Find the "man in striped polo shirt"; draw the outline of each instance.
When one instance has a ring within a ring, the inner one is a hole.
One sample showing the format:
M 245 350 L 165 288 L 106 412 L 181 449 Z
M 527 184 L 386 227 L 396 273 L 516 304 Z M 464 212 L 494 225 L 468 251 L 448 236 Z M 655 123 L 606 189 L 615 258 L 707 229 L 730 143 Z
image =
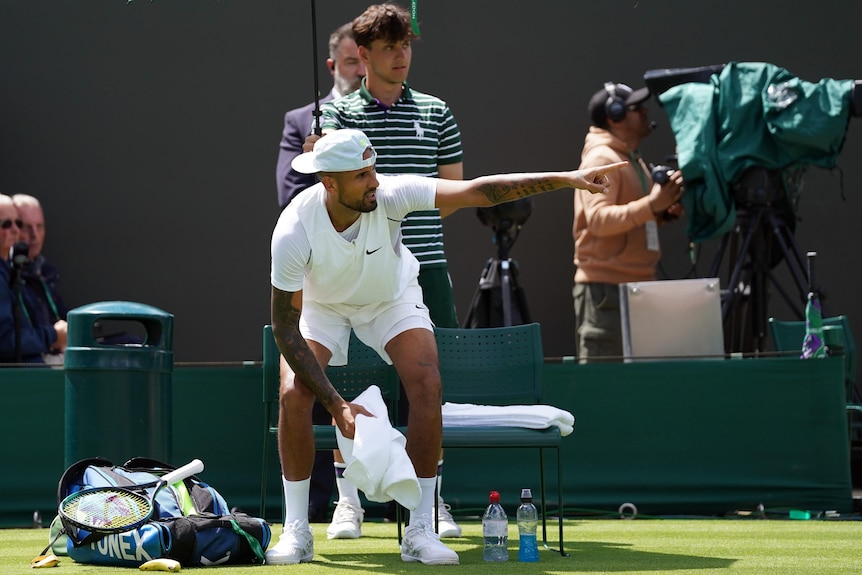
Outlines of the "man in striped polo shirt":
M 413 36 L 409 12 L 393 3 L 370 7 L 353 22 L 353 32 L 367 73 L 358 91 L 322 106 L 322 128 L 324 133 L 343 128 L 360 129 L 370 138 L 378 154 L 377 172 L 384 174 L 412 174 L 458 180 L 463 179 L 461 136 L 455 118 L 446 103 L 439 98 L 413 90 L 406 83 L 412 56 L 411 44 Z M 411 213 L 402 221 L 403 242 L 420 262 L 420 281 L 433 323 L 441 327 L 457 327 L 458 323 L 444 249 L 441 216 L 449 215 L 434 210 Z
M 410 89 L 406 82 L 412 58 L 413 31 L 409 12 L 396 4 L 372 5 L 353 21 L 353 32 L 366 73 L 358 91 L 322 105 L 321 127 L 324 134 L 343 128 L 360 129 L 369 137 L 377 153 L 376 170 L 382 174 L 411 174 L 455 180 L 463 180 L 461 135 L 453 114 L 442 99 Z M 423 300 L 435 325 L 442 327 L 457 327 L 458 323 L 443 242 L 442 216 L 449 215 L 436 210 L 411 212 L 402 221 L 403 244 L 416 256 L 420 264 L 419 283 L 423 292 Z M 362 513 L 355 490 L 345 479 L 337 477 L 339 499 L 328 534 L 332 537 L 359 537 Z M 461 537 L 461 530 L 449 512 L 449 507 L 441 497 L 439 501 L 439 530 L 442 537 Z M 399 423 L 405 424 L 409 405 L 403 393 L 399 406 Z M 318 137 L 313 135 L 306 139 L 304 150 L 309 151 Z M 442 452 L 438 474 L 442 477 Z M 336 473 L 340 472 L 340 464 L 336 463 Z

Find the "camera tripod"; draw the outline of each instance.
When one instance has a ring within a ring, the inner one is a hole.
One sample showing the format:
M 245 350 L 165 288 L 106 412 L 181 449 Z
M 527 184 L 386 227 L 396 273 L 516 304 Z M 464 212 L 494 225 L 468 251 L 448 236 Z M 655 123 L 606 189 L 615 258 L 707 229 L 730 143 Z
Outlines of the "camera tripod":
M 514 241 L 506 230 L 499 230 L 495 228 L 496 236 L 495 242 L 498 247 L 498 256 L 487 261 L 482 271 L 478 285 L 472 299 L 469 312 L 462 325 L 465 328 L 498 327 L 517 325 L 531 322 L 524 290 L 518 284 L 518 263 L 508 257 L 509 249 Z
M 766 343 L 770 287 L 774 286 L 799 320 L 804 319 L 804 308 L 808 293 L 817 287 L 809 285 L 808 271 L 790 224 L 793 208 L 780 209 L 785 191 L 772 186 L 775 174 L 766 174 L 769 186 L 752 188 L 742 185 L 736 186 L 737 220 L 734 230 L 723 235 L 708 277 L 719 277 L 719 269 L 725 255 L 730 255 L 727 289 L 722 292 L 722 314 L 725 336 L 725 346 L 728 351 L 765 351 Z M 790 291 L 778 281 L 774 271 L 781 261 L 785 261 L 797 290 L 797 298 L 793 298 Z

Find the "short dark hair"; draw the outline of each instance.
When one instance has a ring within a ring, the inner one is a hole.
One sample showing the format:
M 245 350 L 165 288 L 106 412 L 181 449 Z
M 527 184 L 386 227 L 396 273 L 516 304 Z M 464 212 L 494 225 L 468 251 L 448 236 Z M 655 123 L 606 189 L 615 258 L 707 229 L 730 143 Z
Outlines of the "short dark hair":
M 388 3 L 371 6 L 353 21 L 352 28 L 355 40 L 358 46 L 370 47 L 372 41 L 380 39 L 395 42 L 402 40 L 412 40 L 414 36 L 411 23 L 410 13 L 406 9 L 394 4 Z

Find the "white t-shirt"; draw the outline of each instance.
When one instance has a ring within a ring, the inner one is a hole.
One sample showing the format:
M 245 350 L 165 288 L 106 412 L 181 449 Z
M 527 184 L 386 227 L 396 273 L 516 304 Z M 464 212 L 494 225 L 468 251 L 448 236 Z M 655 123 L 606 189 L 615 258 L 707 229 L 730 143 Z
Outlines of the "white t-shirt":
M 410 212 L 434 208 L 437 179 L 411 175 L 387 176 L 378 174 L 377 207 L 374 211 L 361 214 L 357 222 L 342 233 L 335 231 L 325 206 L 326 192 L 321 182 L 297 195 L 283 211 L 274 229 L 271 247 L 271 284 L 278 289 L 289 292 L 303 291 L 303 299 L 316 302 L 361 305 L 393 300 L 399 297 L 410 281 L 418 275 L 419 265 L 415 257 L 401 242 L 401 220 Z

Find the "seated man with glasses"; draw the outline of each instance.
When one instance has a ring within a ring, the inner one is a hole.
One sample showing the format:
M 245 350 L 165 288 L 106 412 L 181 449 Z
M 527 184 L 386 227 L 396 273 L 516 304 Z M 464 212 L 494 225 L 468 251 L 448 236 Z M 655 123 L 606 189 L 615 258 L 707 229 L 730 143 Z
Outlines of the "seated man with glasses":
M 7 219 L 0 222 L 0 228 L 6 230 L 10 230 L 14 226 L 19 229 L 19 230 L 23 228 L 23 221 L 19 218 L 14 219 Z
M 57 267 L 47 260 L 43 254 L 43 250 L 46 233 L 45 219 L 42 207 L 38 199 L 28 194 L 14 194 L 12 198 L 23 224 L 21 229 L 20 240 L 28 244 L 28 263 L 23 271 L 24 285 L 35 308 L 36 323 L 53 325 L 66 320 L 68 310 L 57 289 L 60 277 Z M 47 364 L 63 364 L 63 352 L 54 347 L 44 358 Z M 63 325 L 60 329 L 66 329 Z
M 591 125 L 582 150 L 580 169 L 627 160 L 629 165 L 608 175 L 610 182 L 608 194 L 592 194 L 576 189 L 574 195 L 574 219 L 573 232 L 576 270 L 573 291 L 576 321 L 576 350 L 580 362 L 621 360 L 623 353 L 618 284 L 654 280 L 660 255 L 658 227 L 665 221 L 681 216 L 682 174 L 676 170 L 668 174 L 668 180 L 661 185 L 653 181 L 650 171 L 638 151 L 641 140 L 650 134 L 655 125 L 649 118 L 644 102 L 651 96 L 648 88 L 635 90 L 623 84 L 608 82 L 589 100 L 588 111 Z
M 22 232 L 25 225 L 12 197 L 0 194 L 0 363 L 45 363 L 44 357 L 50 354 L 63 351 L 66 344 L 66 321 L 46 319 L 40 311 L 40 305 L 31 295 L 25 285 L 25 271 L 30 262 L 29 243 Z

